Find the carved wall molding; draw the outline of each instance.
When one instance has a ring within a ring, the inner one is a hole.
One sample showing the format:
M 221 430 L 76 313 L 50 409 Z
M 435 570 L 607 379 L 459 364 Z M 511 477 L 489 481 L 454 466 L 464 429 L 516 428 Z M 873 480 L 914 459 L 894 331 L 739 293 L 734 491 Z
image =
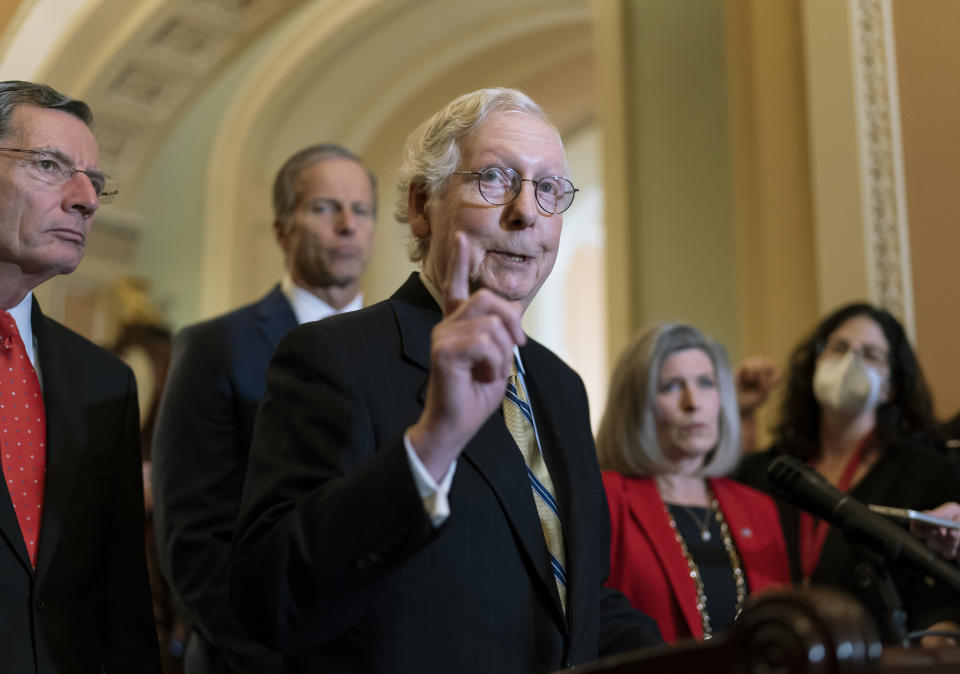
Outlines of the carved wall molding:
M 130 18 L 126 25 L 116 29 L 128 38 L 115 49 L 106 44 L 94 60 L 104 65 L 84 91 L 75 92 L 96 110 L 96 133 L 100 146 L 101 162 L 124 183 L 135 184 L 141 170 L 150 157 L 150 151 L 193 97 L 271 22 L 284 15 L 303 0 L 182 0 L 155 5 L 152 11 L 143 11 Z
M 872 301 L 897 316 L 912 337 L 915 333 L 908 228 L 900 127 L 895 47 L 893 41 L 891 0 L 851 0 L 857 107 L 861 157 L 861 168 L 868 281 Z

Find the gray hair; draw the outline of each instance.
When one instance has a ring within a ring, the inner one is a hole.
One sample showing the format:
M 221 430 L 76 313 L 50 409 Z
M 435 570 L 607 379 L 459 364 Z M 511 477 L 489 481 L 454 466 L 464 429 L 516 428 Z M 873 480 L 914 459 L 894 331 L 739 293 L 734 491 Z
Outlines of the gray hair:
M 89 128 L 92 124 L 92 114 L 88 105 L 82 101 L 65 96 L 47 85 L 23 81 L 14 80 L 0 82 L 0 138 L 9 138 L 18 131 L 12 127 L 11 120 L 14 109 L 17 105 L 30 105 L 38 107 L 63 111 L 83 121 Z
M 458 169 L 461 159 L 462 144 L 492 114 L 509 111 L 530 114 L 550 124 L 549 118 L 541 107 L 526 94 L 516 89 L 502 88 L 489 88 L 475 91 L 456 98 L 414 130 L 406 140 L 398 173 L 397 194 L 394 215 L 398 223 L 408 223 L 408 196 L 411 185 L 422 189 L 430 196 L 437 196 L 442 192 L 451 174 Z M 410 261 L 419 262 L 423 260 L 429 248 L 429 236 L 412 240 L 409 252 Z
M 277 173 L 273 189 L 273 201 L 275 220 L 287 224 L 296 207 L 298 197 L 295 185 L 296 179 L 302 171 L 319 162 L 334 159 L 345 159 L 355 161 L 363 167 L 370 181 L 373 201 L 372 206 L 375 215 L 378 207 L 377 184 L 375 175 L 363 163 L 360 157 L 342 146 L 331 143 L 324 143 L 310 146 L 300 150 L 286 160 Z
M 717 444 L 697 474 L 705 477 L 728 475 L 739 462 L 739 415 L 732 372 L 725 348 L 690 325 L 666 323 L 654 327 L 637 337 L 624 351 L 616 364 L 610 386 L 607 405 L 597 434 L 596 445 L 601 466 L 628 476 L 649 476 L 667 473 L 671 465 L 659 443 L 655 407 L 659 374 L 666 359 L 674 353 L 688 349 L 699 349 L 709 357 L 714 366 L 720 400 L 720 408 Z

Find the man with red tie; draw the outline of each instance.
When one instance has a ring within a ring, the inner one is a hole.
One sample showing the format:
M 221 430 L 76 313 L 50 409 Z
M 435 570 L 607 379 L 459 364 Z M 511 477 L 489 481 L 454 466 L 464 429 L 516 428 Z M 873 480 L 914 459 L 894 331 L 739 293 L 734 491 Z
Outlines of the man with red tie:
M 89 127 L 92 119 L 88 106 L 39 83 L 0 81 L 0 450 L 5 489 L 0 490 L 0 655 L 3 671 L 42 674 L 160 672 L 145 562 L 143 502 L 136 389 L 131 371 L 121 361 L 42 314 L 32 289 L 56 275 L 73 272 L 82 258 L 86 239 L 97 207 L 116 194 L 111 179 L 99 170 L 97 144 Z

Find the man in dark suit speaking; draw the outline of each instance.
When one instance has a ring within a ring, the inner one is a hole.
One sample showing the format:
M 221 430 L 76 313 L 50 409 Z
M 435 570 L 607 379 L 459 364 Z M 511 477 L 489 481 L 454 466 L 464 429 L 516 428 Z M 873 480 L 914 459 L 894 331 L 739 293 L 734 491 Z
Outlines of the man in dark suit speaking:
M 278 348 L 267 375 L 267 391 L 258 418 L 234 545 L 232 597 L 241 617 L 256 635 L 286 652 L 285 672 L 545 672 L 660 641 L 652 620 L 632 610 L 621 595 L 602 586 L 608 571 L 609 522 L 593 444 L 584 389 L 579 377 L 547 349 L 524 336 L 520 318 L 554 266 L 563 215 L 575 195 L 559 135 L 538 105 L 519 91 L 492 88 L 468 94 L 447 105 L 408 138 L 401 170 L 400 219 L 409 223 L 414 237 L 413 257 L 423 264 L 389 300 L 351 314 L 293 330 Z
M 0 491 L 0 670 L 36 674 L 160 672 L 160 664 L 145 562 L 143 497 L 136 388 L 132 372 L 120 360 L 42 314 L 32 290 L 55 275 L 71 273 L 81 261 L 93 217 L 100 204 L 116 195 L 112 182 L 98 167 L 98 146 L 88 125 L 93 121 L 88 106 L 42 85 L 17 81 L 0 82 L 0 424 L 0 456 L 6 489 Z
M 372 251 L 376 210 L 376 180 L 353 153 L 333 143 L 309 146 L 292 155 L 278 171 L 273 190 L 275 235 L 284 255 L 286 272 L 283 280 L 259 301 L 180 331 L 174 342 L 171 366 L 154 435 L 152 477 L 160 568 L 186 609 L 191 629 L 184 660 L 185 674 L 270 674 L 281 671 L 280 655 L 252 640 L 231 611 L 228 595 L 230 541 L 240 500 L 257 407 L 263 395 L 268 362 L 281 338 L 296 325 L 361 307 L 360 281 Z

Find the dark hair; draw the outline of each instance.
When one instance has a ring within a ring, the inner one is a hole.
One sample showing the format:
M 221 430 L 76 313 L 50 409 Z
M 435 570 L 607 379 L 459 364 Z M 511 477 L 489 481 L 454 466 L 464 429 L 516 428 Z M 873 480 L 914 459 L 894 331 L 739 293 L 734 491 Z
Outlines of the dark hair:
M 276 175 L 273 191 L 273 200 L 275 220 L 286 223 L 296 207 L 297 198 L 295 182 L 301 171 L 319 162 L 332 159 L 346 159 L 354 161 L 364 167 L 371 184 L 373 211 L 377 212 L 378 205 L 376 176 L 364 166 L 360 157 L 342 146 L 330 143 L 312 145 L 301 150 L 287 159 Z
M 21 105 L 32 105 L 38 107 L 63 111 L 81 120 L 89 127 L 92 123 L 92 114 L 88 105 L 82 101 L 70 98 L 60 93 L 47 85 L 15 80 L 0 82 L 0 138 L 7 138 L 13 135 L 16 130 L 11 127 L 10 119 L 16 106 Z
M 820 406 L 813 393 L 813 381 L 816 362 L 830 335 L 846 321 L 857 316 L 865 316 L 880 326 L 890 347 L 889 356 L 891 396 L 889 400 L 880 404 L 876 411 L 875 435 L 878 446 L 883 449 L 893 448 L 916 439 L 933 440 L 936 436 L 931 397 L 915 354 L 900 322 L 887 311 L 865 303 L 854 303 L 842 307 L 823 319 L 810 335 L 794 349 L 790 359 L 788 380 L 779 421 L 774 430 L 778 445 L 789 454 L 806 461 L 820 456 Z

